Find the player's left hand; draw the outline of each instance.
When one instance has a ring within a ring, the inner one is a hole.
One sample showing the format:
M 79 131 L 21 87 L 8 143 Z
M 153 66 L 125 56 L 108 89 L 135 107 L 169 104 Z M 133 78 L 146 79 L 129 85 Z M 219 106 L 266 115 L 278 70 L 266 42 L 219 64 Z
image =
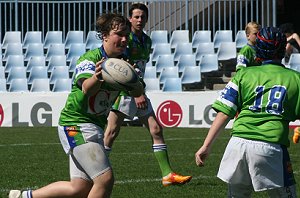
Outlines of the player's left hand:
M 135 100 L 136 105 L 138 109 L 146 109 L 148 104 L 147 105 L 147 101 L 146 98 L 144 94 L 140 95 L 142 96 L 136 97 L 134 98 Z

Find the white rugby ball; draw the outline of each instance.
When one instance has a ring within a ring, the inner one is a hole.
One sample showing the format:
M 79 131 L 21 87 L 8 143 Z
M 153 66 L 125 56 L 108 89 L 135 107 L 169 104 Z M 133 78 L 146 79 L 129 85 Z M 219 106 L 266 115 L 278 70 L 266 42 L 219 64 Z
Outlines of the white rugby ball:
M 114 89 L 120 91 L 129 91 L 140 90 L 142 85 L 141 81 L 140 83 L 139 77 L 132 65 L 125 61 L 121 59 L 115 58 L 108 58 L 101 64 L 102 68 L 102 76 L 103 80 L 107 83 Z

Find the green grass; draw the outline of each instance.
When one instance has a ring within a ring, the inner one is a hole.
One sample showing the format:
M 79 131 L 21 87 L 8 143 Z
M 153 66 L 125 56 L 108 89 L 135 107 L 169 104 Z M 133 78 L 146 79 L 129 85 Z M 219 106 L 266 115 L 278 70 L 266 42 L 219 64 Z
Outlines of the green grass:
M 151 148 L 152 144 L 150 136 L 145 128 L 139 127 L 123 127 L 119 136 L 115 143 L 110 157 L 116 180 L 112 195 L 113 198 L 122 198 L 126 197 L 133 198 L 150 198 L 157 197 L 161 198 L 202 197 L 226 197 L 227 188 L 225 183 L 218 179 L 216 175 L 221 157 L 229 138 L 229 132 L 227 131 L 222 133 L 215 143 L 211 154 L 206 162 L 205 167 L 200 168 L 195 165 L 194 158 L 194 154 L 203 142 L 207 129 L 179 128 L 169 128 L 164 130 L 164 134 L 168 147 L 168 151 L 171 164 L 174 170 L 179 173 L 194 176 L 188 185 L 178 186 L 161 187 L 161 173 Z M 0 128 L 0 154 L 1 158 L 0 169 L 0 197 L 7 197 L 8 190 L 13 189 L 25 189 L 30 188 L 35 189 L 43 186 L 55 181 L 64 180 L 69 180 L 68 165 L 68 159 L 59 143 L 56 128 Z M 298 153 L 299 145 L 292 144 L 290 150 L 296 181 L 300 181 L 300 161 Z M 265 193 L 257 193 L 252 197 L 267 197 Z M 297 185 L 299 195 L 300 185 Z

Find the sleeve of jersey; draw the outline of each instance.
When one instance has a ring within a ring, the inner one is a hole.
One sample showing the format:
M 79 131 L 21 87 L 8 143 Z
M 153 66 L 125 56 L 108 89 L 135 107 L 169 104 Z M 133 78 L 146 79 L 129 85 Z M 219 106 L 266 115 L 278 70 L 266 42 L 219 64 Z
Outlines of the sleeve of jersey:
M 97 60 L 93 60 L 96 58 L 91 57 L 92 53 L 87 53 L 82 56 L 81 56 L 77 62 L 77 64 L 75 70 L 74 82 L 76 83 L 78 79 L 83 78 L 90 78 L 95 72 L 95 62 L 96 64 Z M 96 57 L 95 54 L 94 56 Z
M 234 79 L 228 83 L 224 89 L 220 92 L 219 96 L 215 102 L 212 106 L 212 108 L 218 112 L 222 112 L 232 118 L 236 115 L 238 103 L 238 88 L 237 84 L 234 83 Z

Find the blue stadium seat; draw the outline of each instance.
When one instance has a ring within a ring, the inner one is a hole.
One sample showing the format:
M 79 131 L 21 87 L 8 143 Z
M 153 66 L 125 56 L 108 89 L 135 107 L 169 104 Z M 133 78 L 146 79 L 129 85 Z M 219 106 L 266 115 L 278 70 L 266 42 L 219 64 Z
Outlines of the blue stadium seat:
M 69 78 L 69 70 L 68 66 L 55 66 L 52 71 L 50 75 L 50 84 L 54 84 L 54 82 L 58 79 L 64 79 Z
M 207 43 L 212 42 L 211 39 L 211 31 L 209 30 L 197 30 L 199 31 L 195 31 L 192 38 L 192 46 L 195 50 L 198 47 L 199 43 Z
M 59 56 L 64 55 L 64 56 L 66 55 L 65 50 L 65 45 L 63 44 L 51 44 L 48 49 L 46 55 L 46 61 L 49 61 L 52 56 Z
M 74 72 L 77 64 L 77 60 L 78 60 L 80 56 L 75 56 L 73 57 L 72 57 L 71 61 L 69 63 L 69 70 L 70 72 Z
M 168 78 L 163 85 L 162 90 L 164 92 L 182 92 L 182 85 L 181 78 Z
M 10 72 L 11 68 L 16 67 L 24 67 L 24 56 L 22 55 L 10 55 L 10 57 L 9 55 L 5 64 L 5 71 L 6 73 Z
M 235 38 L 236 46 L 238 49 L 239 49 L 246 45 L 248 42 L 245 30 L 239 30 L 236 34 Z
M 42 37 L 42 32 L 40 31 L 29 31 L 25 33 L 25 36 L 23 42 L 23 48 L 25 49 L 27 48 L 29 44 L 43 44 Z
M 196 61 L 195 54 L 187 54 L 185 55 L 181 55 L 179 58 L 178 62 L 176 64 L 177 68 L 178 66 L 178 70 L 181 74 L 182 73 L 185 67 L 194 66 L 198 65 L 196 63 Z
M 159 55 L 162 55 L 171 54 L 171 49 L 170 44 L 166 43 L 158 43 L 160 44 L 156 44 L 153 50 L 153 51 L 150 56 L 150 59 L 155 62 L 156 61 L 157 61 Z
M 146 66 L 145 69 L 144 75 L 144 79 L 149 78 L 157 78 L 157 74 L 156 67 L 154 66 Z
M 86 49 L 94 49 L 94 48 L 97 44 L 100 45 L 102 44 L 102 40 L 97 36 L 97 31 L 89 31 L 87 35 L 85 43 L 86 45 Z
M 13 79 L 24 78 L 26 78 L 27 80 L 26 69 L 25 67 L 14 67 L 12 68 L 11 69 L 8 74 L 7 80 L 7 84 L 10 84 L 11 83 Z M 27 82 L 26 83 L 27 85 Z
M 64 55 L 57 55 L 55 56 L 51 56 L 51 57 L 48 63 L 48 72 L 52 72 L 53 68 L 56 66 L 67 66 L 66 56 Z
M 161 84 L 163 84 L 166 80 L 168 78 L 179 78 L 179 76 L 178 67 L 174 67 L 176 66 L 172 67 L 167 67 L 163 68 L 159 76 L 160 85 Z
M 28 44 L 25 54 L 24 60 L 27 61 L 29 61 L 30 58 L 34 56 L 44 56 L 44 51 L 43 44 L 41 43 L 32 43 Z
M 83 55 L 86 51 L 86 47 L 84 43 L 74 43 L 70 45 L 68 52 L 66 56 L 66 60 L 69 61 L 71 61 L 72 58 L 75 57 Z
M 68 49 L 69 49 L 71 44 L 78 43 L 84 43 L 84 40 L 83 31 L 68 31 L 64 44 L 65 44 L 65 48 Z
M 152 44 L 151 48 L 154 49 L 156 44 L 160 44 L 161 43 L 165 44 L 168 43 L 168 34 L 167 30 L 153 30 L 150 35 L 151 41 L 152 39 Z
M 48 79 L 48 76 L 47 67 L 43 66 L 36 66 L 32 68 L 29 74 L 28 81 L 29 86 L 31 84 L 32 84 L 35 79 Z
M 44 41 L 44 48 L 47 49 L 49 48 L 51 44 L 63 44 L 63 42 L 62 31 L 48 31 L 46 34 Z
M 215 53 L 214 44 L 213 42 L 210 42 L 206 43 L 199 43 L 197 48 L 196 49 L 195 55 L 196 61 L 199 61 L 204 54 L 213 54 Z
M 186 84 L 190 84 L 194 83 L 201 82 L 201 74 L 200 67 L 198 66 L 192 66 L 188 67 L 185 67 L 181 77 L 181 80 L 183 85 Z
M 7 92 L 6 81 L 6 79 L 4 78 L 0 78 L 0 92 Z
M 214 48 L 219 48 L 220 44 L 223 42 L 233 42 L 232 35 L 232 30 L 217 30 L 215 33 L 213 41 L 214 43 Z
M 57 79 L 54 83 L 52 90 L 52 92 L 70 92 L 72 88 L 72 79 L 66 78 L 60 78 L 62 79 Z
M 237 57 L 237 52 L 236 43 L 234 42 L 221 42 L 217 52 L 219 62 L 220 61 L 233 59 Z
M 187 43 L 191 42 L 189 40 L 189 30 L 174 30 L 171 35 L 170 42 L 171 48 L 174 49 L 175 49 L 177 44 L 180 43 Z
M 174 61 L 178 61 L 180 56 L 183 55 L 189 54 L 193 54 L 193 50 L 192 45 L 191 43 L 178 43 L 176 49 L 175 47 L 174 56 Z
M 16 79 L 13 79 L 10 84 L 9 87 L 8 91 L 11 92 L 29 92 L 28 88 L 27 79 L 28 78 L 20 78 Z
M 49 79 L 47 78 L 38 78 L 33 80 L 31 85 L 30 92 L 50 92 L 50 86 Z
M 156 70 L 159 74 L 161 72 L 163 68 L 168 67 L 172 67 L 176 66 L 174 64 L 174 55 L 172 54 L 167 54 L 163 55 L 159 55 L 157 61 L 155 63 Z
M 31 57 L 28 61 L 26 66 L 27 70 L 27 73 L 30 72 L 33 67 L 38 66 L 42 66 L 46 67 L 46 61 L 45 56 L 35 56 Z
M 217 71 L 218 69 L 218 58 L 217 54 L 207 54 L 203 55 L 199 62 L 199 66 L 200 66 L 201 73 L 204 73 L 213 71 Z
M 7 44 L 7 46 L 3 56 L 2 60 L 5 61 L 7 60 L 8 56 L 13 55 L 22 55 L 23 57 L 23 51 L 22 44 L 20 43 L 11 43 Z
M 2 44 L 2 49 L 6 49 L 8 44 L 10 43 L 14 43 L 21 44 L 22 46 L 21 33 L 20 31 L 9 31 L 5 32 L 5 33 Z
M 1 66 L 0 67 L 0 79 L 5 79 L 5 67 Z
M 144 78 L 144 81 L 146 85 L 145 90 L 146 92 L 159 91 L 160 91 L 160 83 L 158 78 Z

